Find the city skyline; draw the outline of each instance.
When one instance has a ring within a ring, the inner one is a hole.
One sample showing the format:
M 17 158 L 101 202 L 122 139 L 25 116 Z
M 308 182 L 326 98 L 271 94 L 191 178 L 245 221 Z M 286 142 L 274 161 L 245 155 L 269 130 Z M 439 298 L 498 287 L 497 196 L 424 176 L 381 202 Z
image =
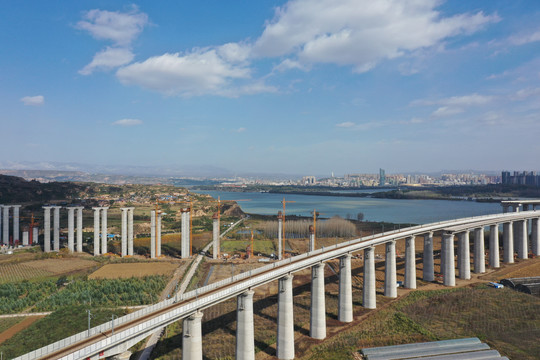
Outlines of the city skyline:
M 0 132 L 10 135 L 0 143 L 4 163 L 73 163 L 97 165 L 218 168 L 240 173 L 321 174 L 334 172 L 344 174 L 360 170 L 376 174 L 381 167 L 389 173 L 440 171 L 444 169 L 536 170 L 540 146 L 535 136 L 540 130 L 540 56 L 540 5 L 529 1 L 484 1 L 472 3 L 430 1 L 327 1 L 297 0 L 289 1 L 184 3 L 160 5 L 150 2 L 49 2 L 0 3 L 1 34 L 5 55 L 0 58 L 1 98 Z

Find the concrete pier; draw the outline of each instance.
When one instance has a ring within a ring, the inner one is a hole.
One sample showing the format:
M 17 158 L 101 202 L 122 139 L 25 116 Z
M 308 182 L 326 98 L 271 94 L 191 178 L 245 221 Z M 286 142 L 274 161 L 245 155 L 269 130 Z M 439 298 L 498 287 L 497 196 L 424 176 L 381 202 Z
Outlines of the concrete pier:
M 9 245 L 9 212 L 10 206 L 8 205 L 4 205 L 3 208 L 3 232 L 2 241 L 4 245 Z
M 126 208 L 121 208 L 121 257 L 123 257 L 127 256 L 127 238 L 128 236 L 127 231 L 127 227 L 128 209 Z
M 533 254 L 533 255 L 538 256 L 540 255 L 540 225 L 539 218 L 533 218 L 531 222 L 531 250 Z
M 405 270 L 404 287 L 411 289 L 416 289 L 416 270 L 415 247 L 415 237 L 411 236 L 406 238 L 405 259 Z
M 220 228 L 219 222 L 219 218 L 219 217 L 217 213 L 212 216 L 213 221 L 213 244 L 212 253 L 213 259 L 218 259 L 219 257 L 220 246 L 219 235 L 219 226 Z
M 283 248 L 282 250 L 283 242 L 282 236 L 283 228 L 283 219 L 281 211 L 278 213 L 277 220 L 278 218 L 278 259 L 281 260 L 283 259 Z
M 44 252 L 48 253 L 49 252 L 51 251 L 51 243 L 50 232 L 51 228 L 50 223 L 50 213 L 51 207 L 49 206 L 45 206 L 44 208 L 43 206 L 44 212 Z
M 24 246 L 28 246 L 29 244 L 29 232 L 27 231 L 23 231 L 22 236 L 22 245 Z
M 20 219 L 19 214 L 21 205 L 12 205 L 13 209 L 13 245 L 18 244 L 18 243 L 20 239 Z
M 489 265 L 493 268 L 500 268 L 499 240 L 499 224 L 490 225 L 489 251 Z
M 156 212 L 155 210 L 151 210 L 151 232 L 150 251 L 150 255 L 151 259 L 156 258 Z M 184 222 L 185 221 L 182 221 L 182 226 Z M 182 234 L 183 236 L 183 232 L 182 230 Z
M 433 240 L 433 232 L 430 232 L 424 235 L 423 263 L 423 280 L 431 282 L 435 280 L 434 271 L 434 263 Z
M 202 312 L 197 311 L 197 312 L 191 315 L 183 320 L 182 352 L 182 360 L 203 360 L 202 343 L 202 326 L 201 321 L 203 316 Z
M 77 239 L 76 244 L 77 242 L 76 251 L 82 254 L 83 250 L 83 207 L 77 207 Z
M 37 226 L 36 226 L 32 229 L 33 232 L 32 241 L 33 243 L 31 244 L 38 244 L 39 242 L 39 230 Z
M 159 210 L 157 215 L 156 242 L 156 257 L 161 257 L 161 248 L 162 238 L 161 234 L 162 230 L 162 212 L 163 211 Z
M 311 297 L 310 320 L 310 337 L 317 339 L 322 339 L 326 338 L 326 323 L 325 300 L 325 288 L 324 271 L 325 265 L 323 262 L 312 267 Z
M 474 273 L 485 273 L 485 255 L 484 234 L 484 227 L 474 229 Z
M 133 254 L 134 230 L 133 225 L 134 207 L 130 207 L 129 209 L 128 207 L 128 247 L 127 251 L 129 256 L 133 256 Z
M 528 235 L 527 222 L 524 220 L 519 220 L 521 221 L 517 221 L 519 230 L 518 245 L 518 258 L 523 259 L 527 259 L 528 257 Z
M 397 289 L 396 266 L 396 261 L 395 242 L 394 240 L 385 244 L 386 255 L 385 256 L 385 275 L 384 294 L 386 297 L 397 298 Z
M 108 235 L 107 215 L 108 207 L 102 207 L 101 209 L 102 213 L 101 222 L 101 235 L 102 233 L 101 240 L 101 251 L 102 255 L 105 255 L 108 251 L 107 247 Z
M 60 249 L 60 206 L 54 206 L 53 209 L 54 210 L 53 215 L 53 250 L 55 251 L 59 251 Z
M 2 231 L 3 215 L 2 217 L 3 205 L 0 205 L 0 244 L 3 244 L 2 239 L 3 232 Z
M 353 322 L 353 312 L 352 289 L 351 264 L 351 256 L 352 255 L 348 254 L 340 257 L 339 280 L 338 308 L 338 320 L 342 322 Z
M 369 309 L 376 309 L 376 288 L 375 265 L 375 251 L 374 247 L 364 249 L 364 272 L 363 295 L 363 307 Z
M 190 244 L 189 221 L 189 208 L 182 208 L 181 211 L 181 258 L 190 258 Z
M 294 338 L 294 321 L 293 306 L 292 275 L 287 275 L 279 279 L 278 292 L 278 308 L 277 331 L 277 347 L 276 351 L 278 359 L 287 360 L 294 359 L 295 355 Z
M 458 234 L 458 239 L 459 257 L 458 261 L 459 273 L 460 280 L 461 279 L 469 280 L 471 278 L 470 271 L 470 249 L 469 232 L 468 230 Z
M 74 229 L 75 231 L 74 222 L 74 214 L 75 208 L 71 207 L 68 207 L 68 249 L 70 253 L 74 252 L 74 244 L 75 234 Z
M 96 256 L 100 255 L 100 212 L 101 208 L 99 207 L 93 207 L 94 213 L 94 256 Z
M 503 224 L 503 263 L 514 263 L 514 255 L 513 226 L 513 222 L 507 222 Z
M 236 360 L 255 360 L 254 337 L 253 301 L 254 291 L 249 290 L 237 296 L 237 318 L 236 341 Z
M 455 286 L 455 271 L 454 248 L 454 234 L 450 233 L 444 233 L 442 240 L 442 251 L 444 258 L 444 265 L 442 270 L 443 274 L 443 284 L 446 286 Z

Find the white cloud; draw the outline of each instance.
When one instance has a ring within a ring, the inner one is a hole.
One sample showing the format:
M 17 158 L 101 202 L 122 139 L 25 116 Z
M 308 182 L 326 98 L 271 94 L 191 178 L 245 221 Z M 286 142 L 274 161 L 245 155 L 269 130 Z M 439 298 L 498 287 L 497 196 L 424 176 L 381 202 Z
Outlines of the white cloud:
M 460 108 L 454 107 L 443 106 L 438 108 L 430 115 L 433 117 L 442 117 L 454 115 L 460 113 L 462 113 L 464 110 Z
M 250 79 L 250 70 L 245 66 L 232 64 L 220 57 L 215 49 L 196 49 L 192 52 L 184 55 L 178 53 L 172 54 L 167 53 L 163 55 L 152 57 L 142 62 L 137 62 L 121 68 L 117 72 L 117 77 L 122 83 L 130 85 L 137 85 L 169 95 L 179 95 L 188 96 L 210 94 L 227 95 L 226 92 L 231 91 L 230 80 Z M 260 86 L 254 86 L 253 91 L 261 90 Z
M 492 96 L 476 94 L 478 93 L 473 93 L 473 94 L 461 96 L 456 96 L 434 100 L 428 100 L 424 99 L 412 101 L 411 105 L 432 105 L 455 106 L 467 106 L 484 105 L 489 103 L 496 99 Z
M 540 41 L 540 30 L 538 30 L 538 31 L 530 33 L 511 36 L 507 40 L 509 44 L 518 46 Z
M 95 9 L 85 12 L 82 20 L 77 23 L 77 28 L 88 31 L 94 38 L 105 40 L 110 40 L 120 46 L 127 46 L 136 38 L 148 23 L 148 17 L 145 13 L 141 13 L 135 5 L 131 10 L 124 13 Z
M 129 49 L 123 48 L 107 47 L 107 48 L 95 54 L 93 60 L 87 65 L 79 71 L 80 74 L 85 75 L 90 75 L 93 71 L 97 69 L 102 70 L 107 70 L 115 68 L 126 64 L 132 61 L 134 57 L 134 55 Z
M 127 119 L 123 119 L 115 121 L 111 124 L 114 125 L 122 126 L 126 127 L 139 125 L 143 123 L 141 120 L 137 119 L 133 119 L 125 118 Z
M 233 130 L 233 131 L 237 133 L 241 133 L 246 131 L 248 130 L 244 127 L 240 127 L 240 128 Z
M 244 44 L 236 43 L 228 43 L 221 46 L 217 47 L 217 52 L 221 58 L 222 58 L 226 61 L 234 63 L 240 63 L 244 62 L 248 59 L 251 50 L 250 46 Z
M 308 70 L 308 67 L 298 61 L 289 59 L 284 59 L 281 63 L 274 67 L 273 71 L 283 72 L 292 69 L 298 69 L 304 71 Z
M 336 124 L 336 127 L 346 128 L 350 128 L 355 126 L 355 123 L 351 122 L 341 122 L 343 123 Z
M 277 9 L 273 20 L 267 24 L 261 37 L 255 42 L 253 52 L 256 56 L 265 57 L 285 56 L 293 54 L 303 63 L 331 63 L 341 65 L 353 65 L 355 72 L 365 72 L 374 67 L 379 60 L 398 57 L 418 49 L 433 46 L 447 38 L 476 31 L 485 25 L 500 20 L 496 15 L 485 15 L 481 12 L 474 14 L 460 14 L 449 17 L 442 17 L 435 9 L 441 2 L 437 0 L 418 1 L 390 0 L 293 0 Z
M 36 95 L 38 96 L 26 96 L 20 99 L 20 101 L 22 101 L 24 105 L 29 106 L 40 106 L 44 104 L 45 100 L 44 101 L 44 96 L 40 95 Z

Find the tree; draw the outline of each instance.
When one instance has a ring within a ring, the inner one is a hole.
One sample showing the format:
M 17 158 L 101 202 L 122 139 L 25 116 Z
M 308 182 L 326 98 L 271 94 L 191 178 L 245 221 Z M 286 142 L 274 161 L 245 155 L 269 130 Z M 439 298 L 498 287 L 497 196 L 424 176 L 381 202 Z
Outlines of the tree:
M 364 220 L 364 213 L 362 212 L 358 212 L 357 215 L 357 220 L 361 222 L 362 221 Z

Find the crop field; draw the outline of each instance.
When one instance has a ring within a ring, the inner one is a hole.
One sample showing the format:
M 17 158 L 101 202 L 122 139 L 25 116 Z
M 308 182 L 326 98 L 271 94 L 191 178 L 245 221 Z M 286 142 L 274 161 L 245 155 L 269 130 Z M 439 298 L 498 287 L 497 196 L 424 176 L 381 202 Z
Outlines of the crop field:
M 146 262 L 142 263 L 131 263 L 109 264 L 103 266 L 87 277 L 90 279 L 124 279 L 134 277 L 142 277 L 154 275 L 161 275 L 170 276 L 178 266 L 178 264 L 167 262 Z
M 24 262 L 7 262 L 0 264 L 0 284 L 4 283 L 17 282 L 25 280 L 40 279 L 61 275 L 70 274 L 90 269 L 98 265 L 95 261 L 77 258 L 77 257 L 68 258 L 48 259 L 26 261 Z
M 86 269 L 93 267 L 97 265 L 95 261 L 89 260 L 73 257 L 74 258 L 52 259 L 36 260 L 24 263 L 25 265 L 33 268 L 38 269 L 45 271 L 50 272 L 56 275 L 64 274 Z
M 24 263 L 23 264 L 17 263 L 9 263 L 0 265 L 0 284 L 5 283 L 17 282 L 37 278 L 41 278 L 50 276 L 54 275 L 53 273 L 45 270 L 29 266 Z

